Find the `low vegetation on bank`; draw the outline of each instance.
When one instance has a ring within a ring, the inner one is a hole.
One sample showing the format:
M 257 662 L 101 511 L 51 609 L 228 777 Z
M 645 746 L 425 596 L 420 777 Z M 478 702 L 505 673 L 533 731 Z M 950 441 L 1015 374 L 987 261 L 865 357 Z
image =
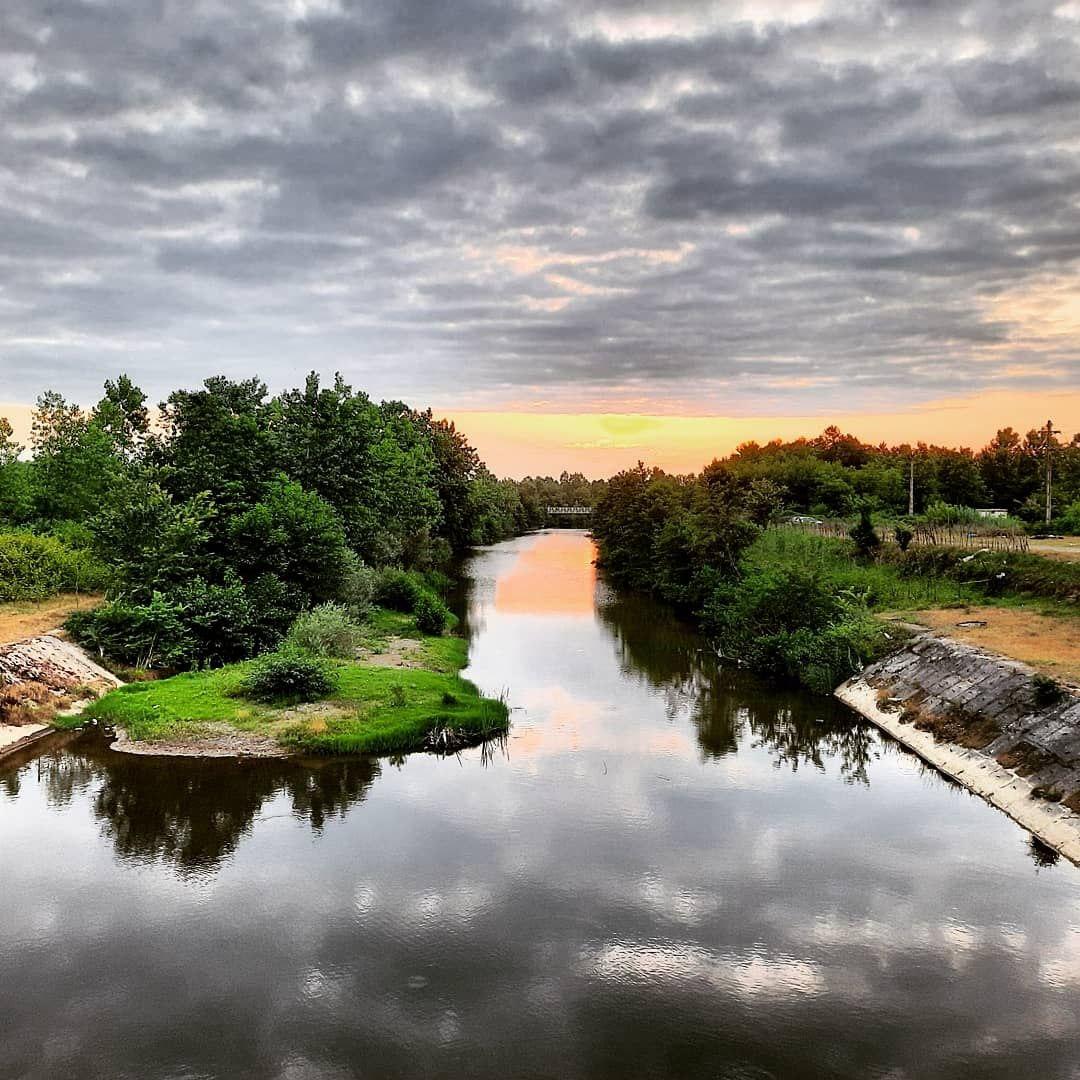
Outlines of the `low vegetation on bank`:
M 52 535 L 37 535 L 28 531 L 0 532 L 0 603 L 33 601 L 39 602 L 62 592 L 79 593 L 94 592 L 104 588 L 109 578 L 108 567 L 90 552 Z
M 458 674 L 467 662 L 467 643 L 459 637 L 426 635 L 418 629 L 414 616 L 377 609 L 365 627 L 348 629 L 353 638 L 347 651 L 341 648 L 344 635 L 339 628 L 335 643 L 316 651 L 293 642 L 257 659 L 150 681 L 132 682 L 106 695 L 67 723 L 76 724 L 91 719 L 123 730 L 131 740 L 172 745 L 212 746 L 226 728 L 236 732 L 272 737 L 287 751 L 336 754 L 349 753 L 389 754 L 428 749 L 449 751 L 506 733 L 510 717 L 504 702 L 480 696 L 476 687 Z
M 1019 553 L 918 548 L 882 544 L 868 510 L 847 539 L 830 538 L 775 524 L 783 515 L 786 490 L 766 478 L 749 478 L 717 462 L 695 477 L 675 477 L 641 466 L 613 477 L 592 521 L 601 565 L 614 582 L 653 593 L 696 619 L 715 641 L 721 654 L 767 675 L 801 683 L 824 694 L 896 644 L 901 631 L 877 618 L 877 614 L 978 603 L 1034 603 L 1069 615 L 1080 596 L 1080 566 Z

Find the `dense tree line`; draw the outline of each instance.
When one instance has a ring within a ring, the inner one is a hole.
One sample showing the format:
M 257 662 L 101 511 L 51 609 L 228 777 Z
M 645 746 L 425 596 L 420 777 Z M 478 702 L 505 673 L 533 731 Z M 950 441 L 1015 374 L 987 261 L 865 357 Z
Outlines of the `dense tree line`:
M 603 480 L 589 480 L 579 472 L 571 473 L 564 470 L 558 478 L 547 476 L 539 477 L 527 476 L 517 484 L 520 497 L 531 526 L 538 527 L 548 522 L 546 508 L 556 506 L 581 506 L 594 507 L 605 491 L 607 482 Z
M 767 479 L 781 486 L 786 507 L 822 516 L 848 516 L 863 504 L 876 511 L 899 515 L 907 513 L 910 475 L 914 468 L 915 513 L 920 513 L 936 502 L 969 507 L 995 507 L 1032 523 L 1044 522 L 1045 435 L 1036 429 L 1023 436 L 1011 428 L 1000 429 L 989 443 L 979 451 L 926 444 L 870 445 L 831 426 L 814 439 L 744 443 L 720 462 L 739 477 Z M 1080 433 L 1068 438 L 1053 436 L 1051 442 L 1055 509 L 1065 528 L 1080 529 Z
M 0 423 L 0 524 L 87 549 L 108 569 L 112 602 L 84 621 L 84 631 L 115 643 L 130 638 L 130 655 L 156 650 L 167 667 L 222 662 L 254 654 L 275 644 L 300 611 L 347 595 L 367 568 L 392 566 L 429 571 L 469 544 L 492 542 L 527 528 L 529 520 L 515 483 L 496 480 L 455 425 L 396 402 L 376 403 L 338 377 L 327 387 L 312 373 L 303 386 L 272 397 L 262 381 L 210 378 L 198 389 L 173 391 L 152 416 L 145 394 L 125 376 L 107 383 L 100 403 L 86 411 L 53 392 L 41 394 L 33 414 L 31 455 L 23 455 L 6 420 Z

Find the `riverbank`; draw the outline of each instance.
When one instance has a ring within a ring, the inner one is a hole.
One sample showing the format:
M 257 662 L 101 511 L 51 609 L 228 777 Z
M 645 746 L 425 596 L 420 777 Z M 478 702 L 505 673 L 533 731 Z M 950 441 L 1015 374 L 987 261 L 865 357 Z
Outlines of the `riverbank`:
M 252 661 L 123 686 L 88 706 L 81 715 L 58 722 L 71 727 L 90 720 L 115 728 L 120 733 L 114 748 L 130 753 L 204 757 L 267 756 L 356 753 L 389 754 L 429 749 L 449 752 L 507 732 L 509 712 L 503 702 L 481 696 L 476 687 L 459 675 L 467 662 L 467 643 L 460 637 L 423 635 L 409 616 L 379 610 L 373 621 L 371 635 L 354 659 L 332 662 L 337 686 L 325 699 L 297 704 L 265 704 L 245 696 L 244 685 Z
M 870 666 L 836 690 L 836 696 L 942 772 L 1001 809 L 1046 844 L 1080 866 L 1080 694 L 1050 681 L 1027 665 L 930 632 L 920 632 L 902 649 Z
M 92 660 L 78 647 L 53 635 L 46 634 L 0 645 L 0 757 L 16 752 L 49 733 L 61 714 L 79 711 L 90 700 L 119 685 L 119 680 Z
M 24 749 L 47 735 L 53 730 L 48 724 L 34 724 L 12 725 L 0 723 L 0 758 Z

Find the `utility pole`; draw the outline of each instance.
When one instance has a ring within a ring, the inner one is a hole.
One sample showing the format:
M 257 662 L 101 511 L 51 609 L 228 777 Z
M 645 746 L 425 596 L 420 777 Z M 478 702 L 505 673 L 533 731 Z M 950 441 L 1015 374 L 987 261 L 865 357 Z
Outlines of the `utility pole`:
M 1053 437 L 1062 433 L 1052 428 L 1052 421 L 1048 420 L 1042 431 L 1044 436 L 1043 447 L 1045 458 L 1045 521 L 1048 526 L 1052 519 L 1052 467 Z
M 909 478 L 908 505 L 908 516 L 914 516 L 915 510 L 915 454 L 913 450 L 910 455 Z

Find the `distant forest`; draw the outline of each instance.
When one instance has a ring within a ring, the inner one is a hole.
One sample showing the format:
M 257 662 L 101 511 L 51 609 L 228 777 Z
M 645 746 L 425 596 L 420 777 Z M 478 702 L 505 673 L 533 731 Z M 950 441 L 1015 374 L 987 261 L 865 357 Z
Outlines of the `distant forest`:
M 704 471 L 712 475 L 721 470 L 742 482 L 768 481 L 768 500 L 774 507 L 831 518 L 848 518 L 864 508 L 891 518 L 908 513 L 911 477 L 914 472 L 914 512 L 918 515 L 943 504 L 961 508 L 994 508 L 1035 526 L 1045 521 L 1046 430 L 1033 430 L 1022 436 L 1010 426 L 1002 429 L 979 451 L 923 443 L 894 445 L 866 443 L 832 425 L 815 438 L 742 443 L 728 456 L 715 459 Z M 1055 433 L 1048 442 L 1052 469 L 1055 524 L 1072 531 L 1080 531 L 1080 436 L 1079 432 L 1067 440 Z M 661 469 L 648 470 L 659 476 L 666 475 Z

